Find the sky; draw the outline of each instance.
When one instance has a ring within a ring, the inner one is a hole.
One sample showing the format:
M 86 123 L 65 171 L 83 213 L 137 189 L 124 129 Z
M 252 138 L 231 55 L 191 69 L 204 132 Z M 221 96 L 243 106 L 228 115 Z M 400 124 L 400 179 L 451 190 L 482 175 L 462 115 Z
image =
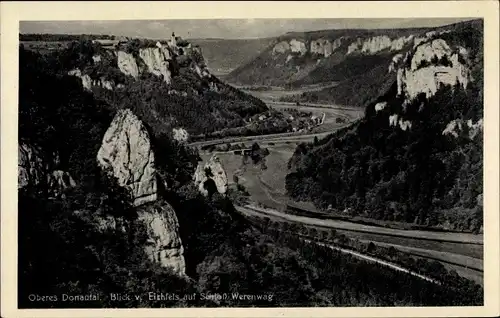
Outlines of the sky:
M 410 19 L 406 18 L 396 19 L 343 19 L 338 18 L 334 19 L 206 19 L 176 20 L 136 20 L 80 21 L 20 21 L 20 33 L 46 33 L 69 34 L 101 34 L 158 39 L 169 38 L 173 30 L 179 36 L 192 39 L 209 38 L 241 39 L 246 38 L 256 38 L 275 37 L 291 31 L 298 32 L 331 29 L 360 28 L 366 29 L 387 28 L 431 27 L 449 24 L 471 19 L 469 18 L 420 18 Z

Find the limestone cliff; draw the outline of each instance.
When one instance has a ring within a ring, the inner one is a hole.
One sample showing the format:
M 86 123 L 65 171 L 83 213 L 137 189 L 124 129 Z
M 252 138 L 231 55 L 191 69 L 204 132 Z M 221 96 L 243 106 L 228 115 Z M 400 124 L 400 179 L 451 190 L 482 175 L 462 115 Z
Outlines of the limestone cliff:
M 137 79 L 139 75 L 139 70 L 135 59 L 133 55 L 125 52 L 123 51 L 118 51 L 117 54 L 117 64 L 119 69 L 123 74 L 132 76 L 133 78 Z
M 22 188 L 26 186 L 35 186 L 40 184 L 46 180 L 48 171 L 49 169 L 48 165 L 44 159 L 41 150 L 34 146 L 24 143 L 20 142 L 18 150 L 18 188 Z
M 165 83 L 170 85 L 171 81 L 171 73 L 169 67 L 169 63 L 171 63 L 171 55 L 168 49 L 164 47 L 157 41 L 157 48 L 147 48 L 139 50 L 139 56 L 144 62 L 148 68 L 148 71 L 158 76 L 162 76 Z
M 461 119 L 456 119 L 449 122 L 441 134 L 446 135 L 450 135 L 456 138 L 465 130 L 468 132 L 469 139 L 473 139 L 476 135 L 482 133 L 483 127 L 483 119 L 479 119 L 475 124 L 471 119 L 465 121 Z
M 62 194 L 65 189 L 76 186 L 76 183 L 69 173 L 61 170 L 55 170 L 59 164 L 59 160 L 58 156 L 54 154 L 51 158 L 47 158 L 43 153 L 42 149 L 36 146 L 21 141 L 19 144 L 18 153 L 18 189 L 31 186 L 41 186 L 46 187 L 49 195 L 54 196 L 58 196 Z
M 142 207 L 138 209 L 138 220 L 142 221 L 146 227 L 148 239 L 145 249 L 152 262 L 159 263 L 162 267 L 171 268 L 177 274 L 182 276 L 185 275 L 185 260 L 183 255 L 184 250 L 179 233 L 179 225 L 177 217 L 174 210 L 168 203 L 164 202 L 159 206 L 152 206 Z
M 299 53 L 302 55 L 303 55 L 307 52 L 306 43 L 303 43 L 305 42 L 294 39 L 293 38 L 290 42 L 290 51 L 292 52 Z
M 289 41 L 281 41 L 274 45 L 272 50 L 273 54 L 298 53 L 302 56 L 308 52 L 320 55 L 324 57 L 328 57 L 336 50 L 337 50 L 346 39 L 345 37 L 341 37 L 334 40 L 330 40 L 325 38 L 314 39 L 309 41 L 305 41 L 296 39 L 292 39 Z M 290 54 L 290 60 L 292 57 Z
M 63 190 L 76 186 L 76 182 L 75 181 L 70 174 L 64 171 L 60 170 L 55 170 L 50 174 L 48 176 L 48 181 L 49 189 L 57 196 L 61 194 L 62 194 Z
M 100 148 L 97 155 L 97 159 L 102 168 L 110 171 L 117 180 L 119 185 L 128 188 L 136 206 L 149 202 L 155 201 L 157 197 L 157 188 L 156 173 L 154 163 L 154 154 L 152 149 L 148 132 L 143 124 L 129 109 L 119 110 L 105 134 Z
M 149 135 L 144 125 L 129 109 L 119 110 L 105 134 L 101 147 L 98 152 L 97 159 L 100 166 L 115 177 L 119 185 L 128 189 L 134 201 L 134 205 L 137 206 L 138 219 L 146 226 L 148 241 L 145 247 L 146 252 L 152 261 L 158 263 L 162 266 L 170 268 L 179 275 L 185 275 L 185 263 L 183 255 L 183 249 L 178 230 L 179 226 L 176 214 L 170 205 L 165 202 L 158 204 L 146 204 L 157 201 L 157 179 L 155 167 L 155 159 Z M 109 224 L 115 224 L 112 222 L 104 223 Z
M 425 93 L 427 97 L 433 96 L 441 85 L 454 85 L 458 83 L 464 88 L 467 86 L 468 82 L 472 80 L 468 63 L 468 53 L 466 49 L 460 46 L 451 47 L 447 42 L 442 39 L 434 39 L 417 46 L 413 54 L 407 55 L 397 70 L 397 79 L 398 95 L 405 96 L 406 99 L 411 100 L 421 93 Z
M 442 85 L 449 85 L 453 87 L 458 83 L 462 90 L 466 88 L 469 82 L 473 80 L 470 74 L 470 62 L 468 58 L 469 52 L 463 47 L 458 45 L 452 46 L 438 36 L 445 31 L 438 33 L 429 33 L 425 35 L 432 38 L 421 42 L 410 51 L 404 54 L 400 53 L 394 55 L 389 66 L 389 72 L 397 72 L 397 95 L 403 99 L 402 112 L 398 114 L 391 114 L 388 119 L 390 126 L 398 127 L 403 130 L 410 130 L 412 126 L 411 122 L 404 119 L 406 108 L 417 96 L 423 93 L 428 98 L 434 95 Z M 460 119 L 449 122 L 443 131 L 443 135 L 450 135 L 458 137 L 463 127 L 467 126 L 470 132 L 471 139 L 482 129 L 482 119 L 475 124 L 470 121 L 466 123 Z M 383 110 L 387 103 L 381 100 L 374 107 L 376 112 Z
M 216 155 L 213 155 L 204 165 L 201 161 L 198 165 L 193 177 L 195 184 L 198 188 L 201 193 L 205 195 L 210 194 L 208 193 L 206 181 L 213 180 L 218 193 L 225 194 L 227 190 L 228 182 L 227 175 L 219 159 Z
M 93 86 L 96 86 L 104 88 L 109 90 L 113 90 L 113 86 L 114 86 L 113 82 L 106 80 L 102 77 L 98 79 L 92 79 L 89 75 L 85 74 L 82 74 L 81 70 L 79 69 L 75 69 L 68 72 L 68 75 L 73 76 L 75 76 L 81 79 L 83 88 L 88 91 L 91 91 Z
M 356 52 L 370 54 L 375 54 L 385 50 L 393 51 L 397 51 L 402 50 L 405 45 L 410 42 L 414 39 L 414 35 L 411 35 L 403 37 L 399 37 L 392 39 L 388 35 L 384 35 L 380 36 L 371 37 L 366 39 L 358 38 L 348 46 L 347 54 L 352 54 Z
M 189 135 L 187 131 L 183 128 L 174 128 L 172 132 L 173 138 L 175 140 L 181 143 L 184 143 L 188 141 Z

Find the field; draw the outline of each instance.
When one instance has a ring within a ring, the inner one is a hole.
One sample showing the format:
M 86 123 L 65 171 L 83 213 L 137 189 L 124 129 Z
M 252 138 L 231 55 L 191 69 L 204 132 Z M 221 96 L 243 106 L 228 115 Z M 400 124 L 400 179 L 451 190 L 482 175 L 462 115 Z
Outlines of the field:
M 264 100 L 269 101 L 279 101 L 283 97 L 287 97 L 299 95 L 306 92 L 315 92 L 320 91 L 324 89 L 335 87 L 340 83 L 336 82 L 331 82 L 329 83 L 315 84 L 311 85 L 303 86 L 299 88 L 286 89 L 281 87 L 276 87 L 266 86 L 271 89 L 267 90 L 259 90 L 245 89 L 250 86 L 245 86 L 228 83 L 235 87 L 241 89 L 247 93 Z

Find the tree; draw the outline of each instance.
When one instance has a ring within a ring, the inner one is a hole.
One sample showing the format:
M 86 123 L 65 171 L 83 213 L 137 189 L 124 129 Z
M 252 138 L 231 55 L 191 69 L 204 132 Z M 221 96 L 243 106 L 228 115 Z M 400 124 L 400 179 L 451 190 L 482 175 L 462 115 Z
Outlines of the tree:
M 376 251 L 376 247 L 374 243 L 372 242 L 370 242 L 367 246 L 366 252 L 370 254 L 372 254 Z

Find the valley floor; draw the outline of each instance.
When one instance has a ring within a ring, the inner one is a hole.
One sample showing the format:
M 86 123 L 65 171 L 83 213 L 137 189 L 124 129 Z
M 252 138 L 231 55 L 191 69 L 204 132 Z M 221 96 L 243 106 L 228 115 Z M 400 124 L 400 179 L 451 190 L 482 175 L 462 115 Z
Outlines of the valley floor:
M 281 134 L 234 138 L 227 138 L 215 142 L 239 143 L 243 142 L 250 146 L 252 142 L 257 142 L 262 147 L 269 148 L 270 154 L 265 158 L 267 169 L 262 171 L 259 165 L 243 164 L 242 157 L 231 152 L 218 152 L 217 155 L 221 161 L 226 171 L 229 183 L 234 183 L 234 176 L 238 176 L 238 182 L 246 188 L 250 195 L 250 200 L 256 204 L 244 207 L 236 207 L 240 212 L 250 215 L 267 216 L 274 220 L 299 223 L 320 228 L 334 228 L 351 238 L 366 242 L 373 242 L 381 246 L 392 246 L 411 255 L 428 259 L 440 261 L 448 270 L 456 270 L 460 276 L 473 280 L 482 285 L 483 281 L 483 236 L 464 233 L 438 232 L 418 230 L 403 230 L 339 220 L 327 219 L 320 219 L 283 213 L 290 201 L 285 194 L 285 178 L 288 172 L 287 165 L 298 143 L 313 141 L 314 137 L 322 138 L 358 119 L 362 116 L 362 110 L 332 105 L 324 105 L 318 104 L 298 106 L 292 103 L 277 102 L 267 99 L 263 99 L 269 106 L 281 110 L 293 107 L 303 111 L 314 112 L 322 111 L 327 114 L 323 125 L 316 127 L 317 130 L 300 135 L 296 134 Z M 308 210 L 316 210 L 311 203 L 292 203 Z M 279 95 L 281 91 L 255 92 L 260 98 L 270 94 Z M 200 152 L 201 157 L 205 162 L 215 153 L 207 152 Z M 198 146 L 214 143 L 214 141 L 193 143 L 192 146 Z M 338 123 L 334 120 L 338 117 L 345 118 L 349 123 Z

